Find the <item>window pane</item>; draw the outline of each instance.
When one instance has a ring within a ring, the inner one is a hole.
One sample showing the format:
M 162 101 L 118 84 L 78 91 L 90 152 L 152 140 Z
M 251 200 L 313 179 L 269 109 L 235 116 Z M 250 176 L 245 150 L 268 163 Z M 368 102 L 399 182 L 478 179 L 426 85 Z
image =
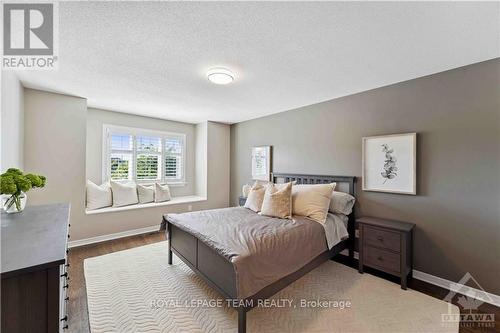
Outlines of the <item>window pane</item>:
M 140 151 L 145 151 L 160 152 L 161 150 L 161 138 L 155 137 L 138 136 L 136 139 L 137 146 L 137 150 Z
M 159 165 L 159 161 L 160 155 L 140 154 L 137 157 L 137 163 L 136 174 L 138 180 L 154 180 L 158 179 L 159 172 L 158 171 Z
M 183 145 L 183 138 L 177 137 L 173 137 L 165 139 L 165 145 L 166 153 L 169 154 L 169 153 L 176 154 L 180 154 L 182 153 Z
M 180 156 L 166 156 L 165 163 L 165 175 L 167 178 L 182 179 L 182 160 Z
M 132 150 L 133 146 L 132 136 L 130 135 L 111 135 L 111 149 L 114 150 Z
M 108 147 L 105 148 L 108 154 L 107 172 L 110 174 L 110 179 L 115 180 L 154 181 L 166 180 L 173 181 L 180 181 L 184 179 L 184 169 L 185 137 L 180 134 L 171 134 L 165 133 L 156 135 L 153 131 L 149 136 L 147 130 L 144 130 L 145 135 L 135 135 L 131 133 L 127 133 L 127 128 L 119 129 L 120 132 L 113 132 L 112 129 L 108 129 L 109 136 Z
M 127 180 L 132 178 L 132 154 L 115 154 L 111 154 L 110 163 L 111 173 L 111 179 L 116 180 Z

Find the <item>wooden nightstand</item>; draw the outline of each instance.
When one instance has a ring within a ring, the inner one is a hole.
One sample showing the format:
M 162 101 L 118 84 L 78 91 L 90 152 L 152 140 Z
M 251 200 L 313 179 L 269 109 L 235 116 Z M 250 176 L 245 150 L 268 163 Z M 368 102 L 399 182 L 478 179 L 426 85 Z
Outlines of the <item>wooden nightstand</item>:
M 407 289 L 407 277 L 412 271 L 412 233 L 415 225 L 410 223 L 371 217 L 363 217 L 356 220 L 359 228 L 359 272 L 363 274 L 363 266 L 368 266 L 385 272 L 397 276 L 401 277 L 401 289 Z
M 247 198 L 242 196 L 239 196 L 239 206 L 244 206 Z

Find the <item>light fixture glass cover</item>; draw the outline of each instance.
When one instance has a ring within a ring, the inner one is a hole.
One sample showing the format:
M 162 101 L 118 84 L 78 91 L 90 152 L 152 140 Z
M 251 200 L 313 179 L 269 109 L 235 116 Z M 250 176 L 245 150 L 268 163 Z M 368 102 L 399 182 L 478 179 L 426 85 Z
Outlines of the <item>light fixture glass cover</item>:
M 219 67 L 215 67 L 217 68 L 211 68 L 207 73 L 207 77 L 210 82 L 217 84 L 224 85 L 233 82 L 234 78 L 234 74 L 229 70 L 225 68 Z

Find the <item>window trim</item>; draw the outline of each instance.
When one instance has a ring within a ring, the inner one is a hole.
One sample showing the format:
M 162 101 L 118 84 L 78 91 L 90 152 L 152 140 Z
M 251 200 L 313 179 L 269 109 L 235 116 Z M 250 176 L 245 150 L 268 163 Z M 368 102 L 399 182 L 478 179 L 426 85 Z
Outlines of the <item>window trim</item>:
M 111 152 L 110 139 L 111 141 L 111 134 L 133 135 L 132 161 L 133 165 L 132 170 L 132 180 L 137 184 L 153 184 L 157 182 L 174 186 L 184 186 L 187 184 L 186 179 L 186 167 L 187 135 L 184 133 L 165 131 L 152 130 L 148 129 L 107 124 L 103 124 L 102 139 L 102 158 L 101 162 L 102 170 L 102 178 L 103 182 L 110 181 L 111 177 L 109 165 L 109 159 Z M 161 178 L 156 180 L 138 180 L 136 176 L 136 159 L 138 152 L 136 148 L 136 136 L 148 136 L 159 137 L 162 139 L 161 146 L 162 144 L 161 157 Z M 183 141 L 182 160 L 181 173 L 182 171 L 182 177 L 173 181 L 165 176 L 164 163 L 166 154 L 165 147 L 165 139 L 172 136 L 181 137 Z M 127 182 L 131 180 L 117 180 L 117 182 Z

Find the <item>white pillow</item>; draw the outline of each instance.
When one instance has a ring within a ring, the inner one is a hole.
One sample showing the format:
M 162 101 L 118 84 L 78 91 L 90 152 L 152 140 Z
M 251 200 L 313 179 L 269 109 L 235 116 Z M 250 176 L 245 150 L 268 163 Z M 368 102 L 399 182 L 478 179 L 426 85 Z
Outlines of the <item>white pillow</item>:
M 329 207 L 329 211 L 333 213 L 338 213 L 342 214 L 347 215 L 351 214 L 353 207 L 355 203 L 355 198 L 347 193 L 340 192 L 334 191 L 332 194 Z
M 138 203 L 138 198 L 136 184 L 134 183 L 122 184 L 114 181 L 110 181 L 113 197 L 113 207 L 117 207 L 129 205 Z
M 109 182 L 104 183 L 99 186 L 87 179 L 86 194 L 86 207 L 88 210 L 92 210 L 105 207 L 108 207 L 112 205 L 112 193 L 111 188 Z
M 162 202 L 171 200 L 171 196 L 169 188 L 167 184 L 163 185 L 161 185 L 157 183 L 155 183 L 155 202 Z
M 154 188 L 153 186 L 149 186 L 137 185 L 138 199 L 140 204 L 141 203 L 149 203 L 154 201 Z
M 255 212 L 260 212 L 264 198 L 264 196 L 266 189 L 264 186 L 258 185 L 254 185 L 251 189 L 245 202 L 245 203 L 244 207 L 249 209 Z
M 294 215 L 299 215 L 308 217 L 320 223 L 325 223 L 328 211 L 332 193 L 337 183 L 332 183 L 330 184 L 312 184 L 296 185 L 292 187 L 292 207 Z

